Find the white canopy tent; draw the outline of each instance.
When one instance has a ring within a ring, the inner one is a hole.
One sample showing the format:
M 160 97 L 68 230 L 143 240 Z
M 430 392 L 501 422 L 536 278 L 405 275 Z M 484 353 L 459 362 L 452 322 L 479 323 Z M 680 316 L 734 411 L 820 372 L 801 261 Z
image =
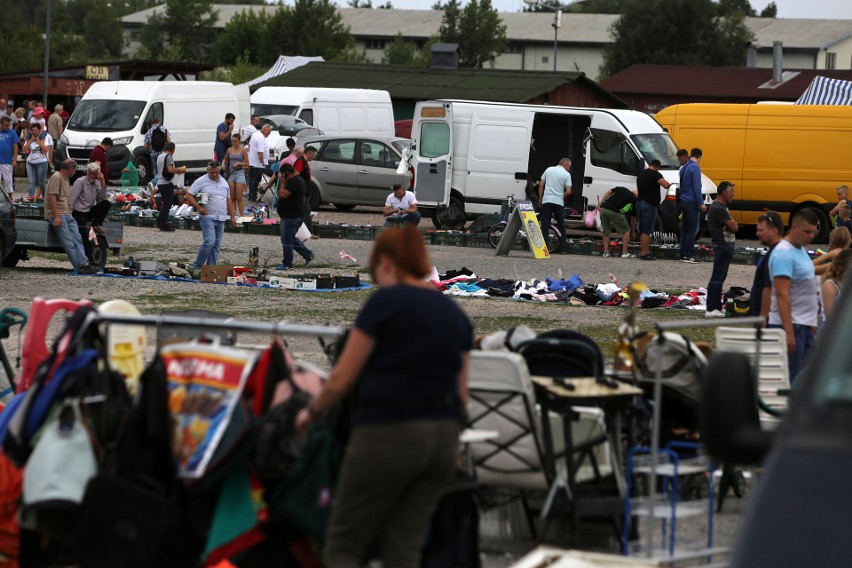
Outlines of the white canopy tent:
M 293 69 L 315 61 L 324 62 L 323 57 L 319 56 L 308 57 L 302 56 L 285 56 L 281 55 L 272 67 L 264 74 L 248 82 L 241 84 L 249 87 L 285 73 Z

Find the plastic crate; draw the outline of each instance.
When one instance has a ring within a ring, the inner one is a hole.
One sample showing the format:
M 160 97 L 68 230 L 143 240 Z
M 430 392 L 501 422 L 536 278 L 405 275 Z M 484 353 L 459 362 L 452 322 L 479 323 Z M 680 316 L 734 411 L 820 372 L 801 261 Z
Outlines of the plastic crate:
M 435 233 L 434 232 L 433 244 L 445 246 L 465 246 L 465 234 L 458 231 L 440 231 Z
M 324 238 L 340 239 L 344 238 L 345 231 L 343 226 L 338 224 L 314 224 L 314 231 L 319 237 Z
M 362 227 L 357 227 L 349 226 L 345 227 L 344 238 L 348 240 L 354 240 L 369 241 L 373 240 L 375 233 L 375 228 L 370 226 Z
M 464 246 L 474 248 L 486 249 L 493 248 L 489 240 L 487 233 L 471 233 L 464 235 Z
M 762 255 L 760 251 L 743 249 L 741 250 L 735 250 L 732 263 L 737 264 L 756 265 Z
M 276 223 L 272 224 L 254 223 L 244 223 L 242 231 L 248 234 L 267 235 L 280 235 L 280 224 Z
M 143 227 L 155 227 L 157 224 L 157 218 L 155 217 L 139 216 L 137 222 L 138 220 L 138 226 Z

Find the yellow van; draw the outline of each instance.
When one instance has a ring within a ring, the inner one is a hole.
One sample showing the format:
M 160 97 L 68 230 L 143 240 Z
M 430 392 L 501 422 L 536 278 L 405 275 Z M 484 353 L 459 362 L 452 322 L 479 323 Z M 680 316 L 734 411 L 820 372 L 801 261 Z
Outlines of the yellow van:
M 700 147 L 703 152 L 701 171 L 716 183 L 725 180 L 736 183 L 736 194 L 730 208 L 735 219 L 743 224 L 754 225 L 759 215 L 766 210 L 779 211 L 787 223 L 790 214 L 807 207 L 813 208 L 821 223 L 815 242 L 826 242 L 832 225 L 827 213 L 837 202 L 835 188 L 841 184 L 852 185 L 852 106 L 815 106 L 776 104 L 681 104 L 668 107 L 655 116 L 680 148 Z

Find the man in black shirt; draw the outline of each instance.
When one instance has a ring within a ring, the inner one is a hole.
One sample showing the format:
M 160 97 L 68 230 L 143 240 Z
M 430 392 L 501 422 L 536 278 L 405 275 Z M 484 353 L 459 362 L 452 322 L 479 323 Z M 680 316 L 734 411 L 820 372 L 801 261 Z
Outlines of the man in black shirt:
M 659 160 L 654 159 L 650 163 L 648 168 L 637 176 L 637 187 L 638 193 L 636 207 L 637 221 L 641 247 L 640 258 L 644 260 L 655 260 L 655 257 L 651 256 L 649 247 L 650 243 L 650 236 L 655 230 L 659 207 L 661 200 L 660 186 L 668 190 L 670 184 L 659 171 L 661 164 Z
M 735 240 L 735 234 L 738 229 L 738 224 L 730 215 L 728 204 L 734 199 L 734 184 L 727 181 L 722 181 L 717 188 L 717 197 L 710 206 L 707 217 L 708 226 L 711 236 L 713 251 L 713 269 L 709 283 L 707 287 L 706 318 L 725 317 L 722 304 L 722 290 L 734 252 Z
M 279 190 L 277 208 L 281 224 L 281 239 L 283 251 L 282 264 L 277 266 L 277 270 L 288 270 L 292 267 L 294 250 L 304 258 L 306 268 L 312 261 L 315 255 L 301 241 L 296 238 L 296 234 L 303 222 L 303 200 L 307 190 L 307 186 L 303 178 L 298 174 L 293 166 L 288 163 L 281 166 L 279 173 L 282 181 Z
M 622 257 L 627 258 L 636 257 L 628 252 L 630 228 L 626 215 L 630 213 L 636 200 L 635 193 L 624 187 L 615 187 L 607 192 L 604 196 L 600 208 L 602 230 L 603 257 L 610 257 L 609 248 L 610 233 L 613 228 L 622 235 Z
M 775 246 L 782 240 L 784 233 L 783 222 L 779 214 L 773 211 L 769 211 L 759 216 L 756 230 L 758 238 L 761 244 L 769 247 L 769 252 L 758 260 L 750 296 L 750 307 L 752 315 L 767 318 L 769 313 L 771 301 L 771 286 L 772 282 L 769 273 L 769 259 Z

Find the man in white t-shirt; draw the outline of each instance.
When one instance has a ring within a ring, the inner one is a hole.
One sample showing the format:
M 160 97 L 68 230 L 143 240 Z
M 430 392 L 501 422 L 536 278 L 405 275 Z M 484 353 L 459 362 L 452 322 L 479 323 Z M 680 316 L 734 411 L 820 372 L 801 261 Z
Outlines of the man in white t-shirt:
M 421 214 L 417 209 L 416 200 L 413 192 L 405 190 L 398 182 L 391 187 L 392 193 L 387 197 L 384 209 L 383 214 L 386 219 L 385 226 L 397 224 L 410 224 L 418 225 L 421 218 Z
M 264 169 L 267 167 L 269 159 L 269 151 L 266 138 L 268 137 L 272 129 L 271 125 L 266 124 L 259 130 L 260 136 L 256 133 L 252 135 L 248 150 L 250 171 L 249 174 L 249 201 L 253 202 L 257 202 L 257 190 L 263 174 Z

